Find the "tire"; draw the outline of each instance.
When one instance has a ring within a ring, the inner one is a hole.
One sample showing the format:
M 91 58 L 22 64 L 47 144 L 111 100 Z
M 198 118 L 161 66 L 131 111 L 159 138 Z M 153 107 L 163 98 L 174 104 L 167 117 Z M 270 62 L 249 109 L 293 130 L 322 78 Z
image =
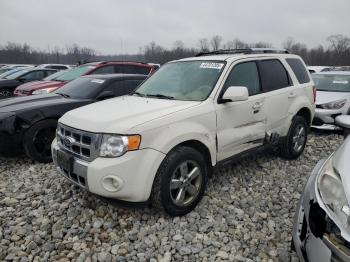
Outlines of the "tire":
M 287 135 L 282 141 L 280 145 L 280 152 L 282 157 L 289 159 L 297 159 L 303 152 L 307 141 L 308 129 L 308 125 L 306 119 L 300 116 L 295 116 L 292 121 L 290 128 Z
M 182 216 L 188 213 L 194 209 L 204 195 L 208 176 L 208 167 L 202 154 L 192 148 L 183 146 L 179 146 L 170 152 L 163 161 L 158 170 L 153 184 L 151 196 L 151 202 L 153 206 L 164 211 L 172 216 Z M 171 185 L 172 180 L 173 189 L 170 189 Z
M 0 89 L 0 99 L 2 99 L 9 98 L 13 96 L 13 91 L 9 89 L 3 88 L 5 89 Z
M 24 151 L 28 157 L 39 162 L 44 163 L 48 163 L 52 161 L 51 150 L 51 144 L 55 136 L 55 131 L 57 127 L 57 120 L 50 119 L 48 120 L 44 120 L 37 123 L 32 126 L 28 130 L 24 135 L 23 143 Z

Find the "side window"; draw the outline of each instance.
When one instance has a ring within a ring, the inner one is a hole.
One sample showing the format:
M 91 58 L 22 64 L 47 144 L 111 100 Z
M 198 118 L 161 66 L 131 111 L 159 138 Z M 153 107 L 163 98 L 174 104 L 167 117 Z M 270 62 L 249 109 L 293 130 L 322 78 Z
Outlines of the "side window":
M 289 64 L 297 78 L 300 84 L 302 84 L 310 82 L 310 79 L 305 67 L 299 58 L 289 58 L 287 59 L 286 60 L 288 64 Z
M 263 60 L 259 61 L 259 67 L 261 76 L 262 86 L 263 91 L 266 92 L 275 90 L 283 88 L 290 86 L 291 81 L 290 80 L 289 75 L 287 71 L 279 60 L 275 59 L 273 60 Z
M 111 74 L 115 73 L 114 70 L 114 66 L 113 66 L 109 65 L 111 66 L 106 66 L 100 67 L 93 71 L 93 74 Z
M 259 75 L 257 67 L 256 62 L 244 62 L 235 66 L 230 73 L 225 83 L 223 90 L 225 90 L 230 86 L 244 86 L 248 88 L 249 96 L 254 95 L 259 93 L 260 91 L 260 84 Z
M 115 71 L 119 73 L 130 74 L 139 74 L 148 75 L 150 72 L 151 68 L 147 67 L 131 65 L 118 65 L 117 68 L 118 71 Z
M 45 72 L 43 71 L 34 71 L 30 72 L 23 76 L 21 78 L 28 81 L 40 80 L 44 78 L 45 76 Z
M 50 69 L 49 71 L 45 71 L 45 77 L 57 72 L 58 71 L 52 71 L 54 70 L 51 71 Z

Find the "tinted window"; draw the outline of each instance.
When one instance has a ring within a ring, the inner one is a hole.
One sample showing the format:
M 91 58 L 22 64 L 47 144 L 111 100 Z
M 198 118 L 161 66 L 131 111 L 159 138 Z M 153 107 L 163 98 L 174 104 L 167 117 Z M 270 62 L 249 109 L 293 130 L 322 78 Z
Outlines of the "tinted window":
M 56 78 L 55 80 L 60 81 L 70 81 L 75 79 L 83 75 L 95 67 L 91 66 L 81 66 L 79 67 L 78 67 L 68 71 L 64 74 Z
M 139 74 L 148 75 L 151 69 L 148 67 L 139 66 L 129 65 L 118 65 L 116 66 L 115 67 L 115 71 L 116 73 L 133 74 Z
M 300 84 L 306 83 L 310 82 L 310 79 L 305 67 L 301 61 L 300 59 L 294 58 L 288 58 L 290 59 L 286 59 L 287 63 L 289 64 L 297 78 Z
M 119 81 L 121 80 L 117 81 L 116 81 L 110 84 L 105 90 L 112 91 L 116 96 L 120 96 L 129 94 L 135 90 L 142 82 L 144 80 L 127 80 Z
M 257 66 L 255 62 L 246 62 L 237 65 L 233 68 L 225 83 L 223 90 L 226 90 L 228 87 L 233 86 L 244 86 L 248 88 L 249 95 L 254 95 L 260 92 L 260 83 L 258 71 Z
M 290 85 L 290 82 L 288 73 L 282 64 L 279 60 L 261 60 L 260 63 L 260 69 L 262 85 L 262 88 L 264 92 L 271 91 L 286 87 Z
M 106 80 L 97 78 L 92 78 L 82 77 L 74 80 L 66 84 L 62 87 L 58 89 L 55 93 L 59 93 L 67 95 L 70 97 L 75 98 L 87 99 L 88 98 L 93 98 L 98 91 L 102 84 L 104 84 Z
M 68 68 L 65 66 L 59 66 L 53 65 L 55 66 L 49 66 L 48 68 L 60 70 L 64 70 Z
M 104 67 L 100 67 L 93 71 L 93 74 L 113 74 L 114 72 L 114 66 L 102 66 Z
M 35 80 L 40 80 L 44 78 L 46 76 L 45 71 L 34 71 L 30 72 L 20 77 L 22 79 L 30 81 Z

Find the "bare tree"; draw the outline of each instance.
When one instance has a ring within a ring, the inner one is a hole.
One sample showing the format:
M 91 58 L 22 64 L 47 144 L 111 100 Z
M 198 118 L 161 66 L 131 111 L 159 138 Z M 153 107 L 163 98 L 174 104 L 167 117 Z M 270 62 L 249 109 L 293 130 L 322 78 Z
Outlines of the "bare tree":
M 219 50 L 223 39 L 221 36 L 217 35 L 215 36 L 213 36 L 210 42 L 211 46 L 213 51 Z
M 350 46 L 350 38 L 340 34 L 336 35 L 332 35 L 327 38 L 327 40 L 330 44 L 330 48 L 336 52 L 339 53 L 343 53 L 349 50 Z
M 199 52 L 208 52 L 210 48 L 209 47 L 209 43 L 208 39 L 204 38 L 200 38 L 198 42 Z

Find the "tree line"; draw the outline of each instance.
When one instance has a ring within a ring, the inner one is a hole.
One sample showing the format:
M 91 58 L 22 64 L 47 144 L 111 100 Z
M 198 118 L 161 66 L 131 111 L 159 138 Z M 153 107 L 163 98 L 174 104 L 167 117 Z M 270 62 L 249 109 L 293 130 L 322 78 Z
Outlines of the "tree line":
M 82 47 L 76 44 L 68 45 L 65 48 L 55 47 L 51 49 L 43 50 L 36 49 L 26 44 L 22 44 L 10 42 L 4 45 L 0 46 L 0 63 L 18 63 L 33 64 L 50 63 L 77 64 L 92 61 L 115 60 L 150 62 L 162 64 L 172 60 L 193 56 L 199 53 L 213 51 L 221 49 L 234 49 L 258 47 L 263 48 L 273 48 L 274 46 L 268 42 L 249 43 L 237 38 L 225 42 L 221 36 L 217 35 L 209 39 L 205 38 L 199 39 L 195 47 L 186 47 L 182 41 L 175 41 L 172 48 L 165 48 L 153 41 L 143 47 L 139 50 L 138 54 L 130 55 L 121 54 L 117 55 L 101 55 L 96 50 L 86 47 Z M 337 66 L 346 65 L 350 65 L 350 37 L 340 34 L 329 36 L 326 40 L 327 44 L 317 46 L 309 49 L 306 44 L 296 41 L 290 37 L 283 42 L 282 47 L 288 50 L 292 53 L 300 55 L 308 65 L 332 65 Z

